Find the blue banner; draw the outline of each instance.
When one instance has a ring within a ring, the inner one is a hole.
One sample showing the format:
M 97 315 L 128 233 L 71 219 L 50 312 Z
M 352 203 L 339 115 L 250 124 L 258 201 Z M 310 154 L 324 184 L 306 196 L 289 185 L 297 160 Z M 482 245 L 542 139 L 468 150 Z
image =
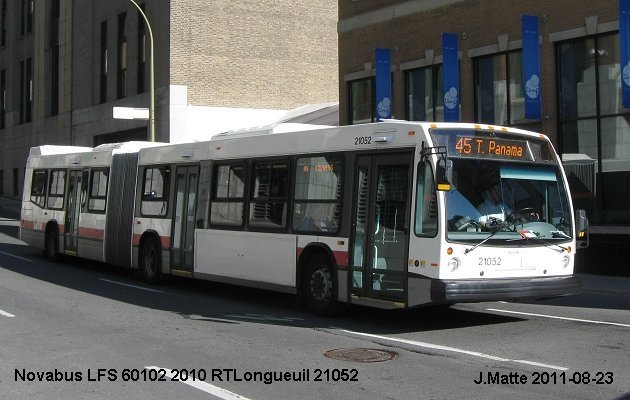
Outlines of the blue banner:
M 376 120 L 379 121 L 383 119 L 391 118 L 392 114 L 392 103 L 390 62 L 390 49 L 377 48 L 375 51 L 376 77 L 375 99 L 376 105 Z
M 444 120 L 448 122 L 459 122 L 460 118 L 459 111 L 460 98 L 459 89 L 458 47 L 458 38 L 457 34 L 449 33 L 442 33 L 443 67 L 443 82 L 444 104 Z
M 524 89 L 525 109 L 525 118 L 541 120 L 541 91 L 540 68 L 539 32 L 538 21 L 538 17 L 534 16 L 522 15 L 522 39 L 523 49 L 522 60 Z
M 624 108 L 630 108 L 630 0 L 619 0 L 619 36 L 621 55 L 620 64 L 622 71 L 622 100 Z

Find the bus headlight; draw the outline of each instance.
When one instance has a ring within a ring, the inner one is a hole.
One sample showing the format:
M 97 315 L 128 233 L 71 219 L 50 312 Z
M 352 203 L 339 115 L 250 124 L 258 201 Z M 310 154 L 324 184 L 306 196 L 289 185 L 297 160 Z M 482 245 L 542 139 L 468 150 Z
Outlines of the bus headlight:
M 459 267 L 461 263 L 459 259 L 457 258 L 451 258 L 448 262 L 448 266 L 451 270 L 452 272 L 459 268 Z
M 570 256 L 568 255 L 564 255 L 562 259 L 562 263 L 563 267 L 564 268 L 568 267 L 570 262 Z

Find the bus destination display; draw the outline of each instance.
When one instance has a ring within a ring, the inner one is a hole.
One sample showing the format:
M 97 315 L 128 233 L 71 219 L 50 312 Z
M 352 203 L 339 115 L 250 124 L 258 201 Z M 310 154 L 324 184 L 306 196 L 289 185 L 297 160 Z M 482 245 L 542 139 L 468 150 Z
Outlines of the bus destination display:
M 454 155 L 476 157 L 501 158 L 507 159 L 530 160 L 532 159 L 527 145 L 527 141 L 514 140 L 491 137 L 479 137 L 457 136 L 454 147 L 455 153 Z

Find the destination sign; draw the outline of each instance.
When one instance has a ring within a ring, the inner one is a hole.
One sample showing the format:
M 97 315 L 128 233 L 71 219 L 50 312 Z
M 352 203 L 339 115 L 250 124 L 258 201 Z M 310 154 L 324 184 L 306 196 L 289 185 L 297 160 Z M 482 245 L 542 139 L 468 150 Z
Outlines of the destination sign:
M 470 157 L 481 157 L 526 160 L 533 160 L 528 148 L 527 141 L 523 140 L 515 140 L 492 137 L 484 137 L 478 136 L 474 137 L 464 136 L 456 136 L 454 145 L 455 155 Z

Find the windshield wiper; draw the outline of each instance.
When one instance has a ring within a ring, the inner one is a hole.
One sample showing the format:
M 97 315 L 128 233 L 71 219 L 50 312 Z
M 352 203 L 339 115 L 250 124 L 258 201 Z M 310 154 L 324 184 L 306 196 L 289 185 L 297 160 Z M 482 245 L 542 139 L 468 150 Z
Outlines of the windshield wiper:
M 500 232 L 508 232 L 512 230 L 508 230 L 504 229 L 507 228 L 511 225 L 505 222 L 501 222 L 495 224 L 491 226 L 491 234 L 486 238 L 471 248 L 466 249 L 464 252 L 465 255 L 473 251 L 478 247 L 485 243 L 495 235 Z
M 505 241 L 509 242 L 526 240 L 527 241 L 532 240 L 539 243 L 550 246 L 556 246 L 563 250 L 556 250 L 561 252 L 569 250 L 567 248 L 555 243 L 549 242 L 539 238 L 535 232 L 522 230 L 521 232 L 521 238 L 511 239 Z M 549 250 L 554 250 L 553 248 Z M 550 247 L 545 247 L 548 248 Z

